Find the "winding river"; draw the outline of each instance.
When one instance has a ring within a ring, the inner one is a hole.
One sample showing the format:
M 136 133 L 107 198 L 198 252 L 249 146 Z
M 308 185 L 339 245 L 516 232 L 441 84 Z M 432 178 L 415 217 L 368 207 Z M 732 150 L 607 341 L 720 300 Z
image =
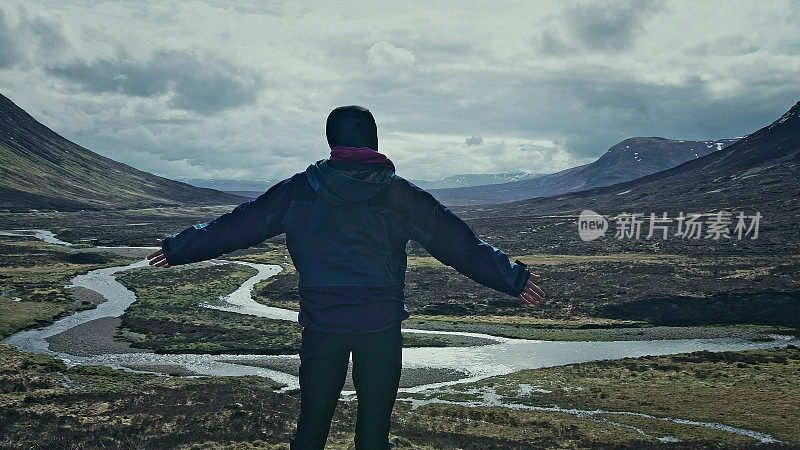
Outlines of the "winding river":
M 696 339 L 596 342 L 548 341 L 505 338 L 476 333 L 419 330 L 404 328 L 404 332 L 417 332 L 475 337 L 491 341 L 489 345 L 437 348 L 407 348 L 403 350 L 403 369 L 435 369 L 466 374 L 457 380 L 437 381 L 400 389 L 406 392 L 414 392 L 516 371 L 608 359 L 672 354 L 703 350 L 718 352 L 775 347 L 799 343 L 795 337 L 775 335 L 768 341 L 754 341 L 743 339 Z M 227 376 L 257 375 L 286 384 L 286 389 L 298 388 L 297 376 L 260 366 L 275 366 L 287 360 L 297 360 L 298 355 L 255 355 L 157 354 L 150 352 L 111 353 L 83 356 L 51 350 L 47 339 L 85 323 L 102 318 L 119 317 L 136 299 L 135 294 L 116 281 L 116 275 L 130 269 L 149 267 L 145 259 L 125 266 L 97 269 L 73 278 L 68 287 L 81 287 L 95 291 L 108 300 L 94 309 L 77 312 L 43 328 L 21 331 L 4 340 L 24 351 L 49 354 L 64 360 L 67 365 L 90 364 L 158 372 L 147 367 L 180 367 L 196 375 Z M 205 304 L 200 306 L 273 319 L 297 321 L 297 312 L 263 305 L 252 300 L 251 291 L 255 284 L 282 271 L 280 266 L 221 260 L 214 260 L 219 264 L 233 263 L 248 265 L 259 272 L 216 304 Z M 48 230 L 0 231 L 0 235 L 33 236 L 47 242 L 62 245 L 72 245 L 58 239 Z M 343 395 L 353 394 L 344 390 Z

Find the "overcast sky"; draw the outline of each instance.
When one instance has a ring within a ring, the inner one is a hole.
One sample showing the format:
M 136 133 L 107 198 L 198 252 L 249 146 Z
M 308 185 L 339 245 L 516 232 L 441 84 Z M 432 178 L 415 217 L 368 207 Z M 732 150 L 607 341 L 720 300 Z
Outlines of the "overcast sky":
M 558 1 L 413 2 L 349 1 L 346 8 L 327 2 L 280 1 L 241 3 L 217 1 L 131 1 L 127 2 L 4 0 L 0 6 L 0 91 L 57 132 L 98 153 L 163 176 L 255 180 L 284 178 L 329 154 L 323 128 L 328 112 L 338 105 L 359 104 L 368 107 L 377 119 L 381 151 L 394 160 L 402 177 L 431 179 L 461 173 L 490 173 L 519 170 L 550 172 L 592 161 L 617 142 L 630 136 L 660 136 L 676 139 L 709 139 L 742 136 L 773 121 L 800 99 L 800 3 L 796 1 L 644 1 L 595 3 Z

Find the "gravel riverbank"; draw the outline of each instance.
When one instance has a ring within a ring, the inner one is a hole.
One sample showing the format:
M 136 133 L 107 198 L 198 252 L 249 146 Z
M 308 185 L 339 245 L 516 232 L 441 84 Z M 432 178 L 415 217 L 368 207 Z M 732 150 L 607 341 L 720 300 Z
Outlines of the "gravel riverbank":
M 117 317 L 103 317 L 78 325 L 63 332 L 47 338 L 50 350 L 57 352 L 80 356 L 92 356 L 117 353 L 137 353 L 148 351 L 131 347 L 129 343 L 115 339 L 121 319 Z
M 403 368 L 401 372 L 400 387 L 404 388 L 440 382 L 453 381 L 468 377 L 469 375 L 463 372 L 449 369 L 427 368 Z M 299 371 L 300 361 L 298 357 L 283 357 L 266 361 L 262 360 L 243 360 L 227 361 L 237 364 L 271 369 L 295 376 L 299 376 Z M 343 389 L 353 391 L 355 388 L 352 382 L 352 360 L 348 367 L 345 384 Z
M 598 341 L 636 341 L 690 339 L 705 339 L 728 338 L 757 340 L 768 339 L 770 334 L 778 334 L 779 330 L 773 327 L 741 327 L 687 326 L 683 327 L 669 326 L 576 329 L 572 328 L 542 328 L 497 324 L 480 324 L 436 322 L 409 323 L 404 327 L 422 330 L 479 333 L 499 336 L 545 340 Z

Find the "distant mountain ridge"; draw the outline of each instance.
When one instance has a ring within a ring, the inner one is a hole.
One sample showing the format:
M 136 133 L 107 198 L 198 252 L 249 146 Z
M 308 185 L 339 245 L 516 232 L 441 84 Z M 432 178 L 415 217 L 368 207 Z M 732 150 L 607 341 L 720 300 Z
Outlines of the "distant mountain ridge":
M 241 203 L 246 198 L 210 189 L 199 188 L 148 173 L 100 155 L 68 140 L 39 122 L 5 96 L 0 93 L 0 209 L 15 212 L 33 210 L 56 210 L 63 211 L 139 208 L 155 206 L 208 205 Z
M 488 174 L 459 174 L 441 178 L 437 180 L 408 180 L 423 189 L 441 189 L 476 186 L 505 183 L 524 180 L 542 176 L 542 174 L 538 174 L 526 171 L 515 171 L 511 172 L 507 172 Z
M 434 189 L 475 186 L 482 185 L 503 183 L 533 178 L 542 175 L 523 171 L 488 174 L 462 174 L 445 177 L 435 180 L 408 180 L 424 189 Z M 261 181 L 251 180 L 182 178 L 181 181 L 194 186 L 214 189 L 242 196 L 254 198 L 262 194 L 280 180 L 265 180 Z
M 773 228 L 781 228 L 783 233 L 791 238 L 785 244 L 799 246 L 800 216 L 800 101 L 779 119 L 723 149 L 672 168 L 619 184 L 545 198 L 530 199 L 501 205 L 492 205 L 471 210 L 480 217 L 523 216 L 530 214 L 574 214 L 588 208 L 607 215 L 622 212 L 710 212 L 724 210 L 748 209 L 751 213 L 755 210 L 762 211 Z
M 198 187 L 213 189 L 226 192 L 233 192 L 237 191 L 248 192 L 257 192 L 262 193 L 269 189 L 272 185 L 276 184 L 280 180 L 262 180 L 264 181 L 250 180 L 220 179 L 181 178 L 180 181 Z
M 544 197 L 609 185 L 631 180 L 676 166 L 686 161 L 698 158 L 722 149 L 735 142 L 738 139 L 726 139 L 702 141 L 672 140 L 659 137 L 632 137 L 624 140 L 613 146 L 594 162 L 551 174 L 537 176 L 529 179 L 501 184 L 437 190 L 431 190 L 432 194 L 443 203 L 449 206 L 503 203 L 538 197 Z

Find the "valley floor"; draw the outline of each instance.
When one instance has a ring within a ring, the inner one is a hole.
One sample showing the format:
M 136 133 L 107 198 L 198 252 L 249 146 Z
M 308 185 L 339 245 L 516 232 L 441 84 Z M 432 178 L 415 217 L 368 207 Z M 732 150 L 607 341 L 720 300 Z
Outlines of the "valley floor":
M 662 445 L 681 448 L 751 445 L 800 446 L 800 351 L 793 346 L 783 349 L 688 354 L 606 361 L 526 371 L 401 395 L 395 407 L 392 434 L 395 447 L 419 448 L 642 447 Z M 726 337 L 759 340 L 774 334 L 798 334 L 800 256 L 759 250 L 739 254 L 663 253 L 645 249 L 627 253 L 617 248 L 591 255 L 521 250 L 519 257 L 543 275 L 542 285 L 550 296 L 542 309 L 525 309 L 514 300 L 475 285 L 412 246 L 409 259 L 407 302 L 412 315 L 405 326 L 422 329 L 469 332 L 514 338 L 573 341 L 608 341 Z M 107 447 L 286 448 L 300 404 L 296 391 L 279 391 L 279 384 L 259 377 L 184 377 L 192 374 L 175 367 L 135 367 L 173 374 L 169 376 L 115 370 L 97 366 L 68 366 L 51 356 L 26 353 L 4 343 L 0 348 L 0 447 Z M 199 265 L 168 270 L 131 270 L 118 278 L 140 298 L 118 319 L 96 320 L 49 339 L 51 347 L 67 353 L 88 352 L 153 351 L 163 353 L 297 353 L 300 326 L 197 307 L 202 302 L 213 302 L 253 274 L 246 265 Z M 48 228 L 65 241 L 83 243 L 72 247 L 46 244 L 32 238 L 0 236 L 0 338 L 102 303 L 94 291 L 64 288 L 72 276 L 102 267 L 126 265 L 148 252 L 135 249 L 102 249 L 98 245 L 153 245 L 155 238 L 223 212 L 219 207 L 198 209 L 125 211 L 80 216 L 52 214 L 0 215 L 0 229 Z M 284 272 L 255 286 L 253 299 L 267 305 L 296 310 L 296 273 L 280 239 L 224 257 L 233 260 L 282 265 Z M 342 399 L 332 426 L 331 448 L 348 448 L 352 439 L 356 399 Z M 405 346 L 460 346 L 481 344 L 476 340 L 407 332 Z M 461 373 L 410 373 L 407 386 L 460 378 Z M 553 218 L 548 226 L 558 230 L 563 218 Z M 272 367 L 291 374 L 296 367 Z

